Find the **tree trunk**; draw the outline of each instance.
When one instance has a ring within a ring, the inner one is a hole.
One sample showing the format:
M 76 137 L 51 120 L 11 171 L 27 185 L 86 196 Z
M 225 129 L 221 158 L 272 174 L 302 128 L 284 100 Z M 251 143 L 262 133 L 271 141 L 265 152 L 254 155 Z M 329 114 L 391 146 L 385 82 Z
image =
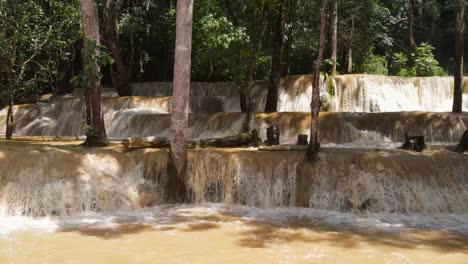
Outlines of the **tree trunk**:
M 171 117 L 171 132 L 170 137 L 171 145 L 170 149 L 171 159 L 169 166 L 169 172 L 176 175 L 169 175 L 169 180 L 173 183 L 169 183 L 170 188 L 174 188 L 174 192 L 176 196 L 171 197 L 173 201 L 177 201 L 184 200 L 185 188 L 185 179 L 187 167 L 187 137 L 190 87 L 191 67 L 192 33 L 193 15 L 193 0 L 178 0 L 177 4 L 176 27 L 176 38 L 173 89 L 173 97 Z
M 10 101 L 9 105 L 8 106 L 7 117 L 6 124 L 6 128 L 5 139 L 8 140 L 12 140 L 14 128 L 14 106 L 13 101 Z
M 226 11 L 227 16 L 231 19 L 234 26 L 237 27 L 239 23 L 238 22 L 238 4 L 237 0 L 224 0 L 224 3 Z
M 414 22 L 413 15 L 413 7 L 412 0 L 408 0 L 408 8 L 407 12 L 408 20 L 408 36 L 409 44 L 410 48 L 416 56 L 419 56 L 418 48 L 414 38 L 413 29 L 413 20 Z
M 464 65 L 463 61 L 464 59 L 464 15 L 465 7 L 464 0 L 457 0 L 456 5 L 456 20 L 455 53 L 455 62 L 456 64 L 454 76 L 454 89 L 453 108 L 453 112 L 458 113 L 462 113 L 462 95 L 463 97 L 462 90 L 463 85 Z
M 330 39 L 330 44 L 331 56 L 330 58 L 333 62 L 333 66 L 331 72 L 332 75 L 336 75 L 337 65 L 337 37 L 338 17 L 338 0 L 332 0 L 331 8 L 331 22 L 330 26 L 331 30 Z
M 313 88 L 311 106 L 311 131 L 310 142 L 307 153 L 307 160 L 312 162 L 318 160 L 318 153 L 320 146 L 318 139 L 318 121 L 320 109 L 320 98 L 319 94 L 320 78 L 320 70 L 323 59 L 324 50 L 326 34 L 327 23 L 328 7 L 328 0 L 323 0 L 322 10 L 321 14 L 320 35 L 318 54 L 315 64 L 315 68 L 313 82 Z
M 347 61 L 346 69 L 346 73 L 351 74 L 353 71 L 353 41 L 355 26 L 354 21 L 354 17 L 351 17 L 350 24 L 350 36 L 346 57 L 347 55 L 346 63 Z
M 346 73 L 351 74 L 353 71 L 353 50 L 350 46 L 347 51 L 347 64 Z
M 120 48 L 117 29 L 119 17 L 123 9 L 125 4 L 125 0 L 118 0 L 117 2 L 113 0 L 105 0 L 104 11 L 103 9 L 104 27 L 104 34 L 106 42 L 111 51 L 114 63 L 111 67 L 111 73 L 113 85 L 117 91 L 120 96 L 128 96 L 131 94 L 130 87 L 130 75 L 127 69 L 123 60 Z
M 285 27 L 286 19 L 287 19 L 288 5 L 289 0 L 281 0 L 281 4 L 278 16 L 276 31 L 275 41 L 275 45 L 273 50 L 272 59 L 272 65 L 270 81 L 268 92 L 266 105 L 265 112 L 277 112 L 277 108 L 281 75 L 282 62 L 284 46 Z
M 91 147 L 99 147 L 108 145 L 101 104 L 101 91 L 99 75 L 100 68 L 97 62 L 96 55 L 97 51 L 92 49 L 93 44 L 98 45 L 100 40 L 97 7 L 94 0 L 81 0 L 81 7 L 83 23 L 84 43 L 84 71 L 89 80 L 89 87 L 86 87 L 85 97 L 86 109 L 86 117 L 87 125 L 86 134 L 87 138 L 83 145 Z

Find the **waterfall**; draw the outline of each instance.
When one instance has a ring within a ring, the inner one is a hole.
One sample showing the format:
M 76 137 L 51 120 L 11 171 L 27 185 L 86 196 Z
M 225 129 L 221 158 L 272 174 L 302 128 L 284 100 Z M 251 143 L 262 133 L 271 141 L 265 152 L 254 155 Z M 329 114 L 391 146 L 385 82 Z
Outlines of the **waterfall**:
M 397 212 L 410 214 L 457 213 L 468 213 L 468 169 L 468 156 L 445 151 L 436 151 L 425 154 L 415 154 L 397 150 L 380 151 L 366 150 L 326 149 L 320 153 L 320 163 L 316 166 L 303 165 L 304 151 L 291 151 L 286 154 L 276 151 L 200 149 L 189 151 L 188 173 L 187 177 L 188 195 L 191 201 L 196 203 L 215 202 L 270 208 L 300 205 L 312 208 L 339 211 Z M 15 144 L 2 142 L 0 153 L 0 213 L 6 215 L 28 215 L 35 216 L 68 215 L 90 212 L 114 212 L 118 210 L 131 210 L 165 203 L 167 175 L 168 152 L 164 150 L 139 150 L 131 152 L 122 152 L 116 146 L 91 151 L 67 144 L 51 146 L 46 144 L 29 143 Z
M 322 77 L 320 83 L 320 93 L 322 100 L 330 101 L 332 112 L 383 112 L 416 111 L 441 112 L 451 111 L 453 96 L 453 77 L 419 77 L 411 78 L 388 76 L 360 75 L 342 75 L 336 76 Z M 312 76 L 305 76 L 292 76 L 282 79 L 279 95 L 278 112 L 310 112 L 310 103 L 312 95 Z M 268 82 L 259 82 L 252 91 L 253 109 L 257 112 L 263 112 L 266 102 Z M 468 85 L 464 88 L 463 105 L 464 109 L 468 112 Z
M 396 142 L 402 141 L 404 132 L 425 135 L 428 142 L 457 142 L 466 128 L 468 116 L 434 112 L 442 112 L 451 110 L 453 91 L 453 77 L 443 77 L 408 78 L 365 75 L 345 75 L 323 78 L 320 83 L 320 92 L 322 100 L 332 113 L 322 113 L 320 125 L 322 142 L 336 144 L 355 142 L 370 145 L 383 141 Z M 169 133 L 172 85 L 168 83 L 141 83 L 132 85 L 133 97 L 115 97 L 115 93 L 108 89 L 103 98 L 104 117 L 108 136 L 112 139 L 121 139 L 129 137 L 152 136 L 167 137 Z M 250 122 L 263 136 L 267 126 L 277 125 L 281 128 L 281 143 L 294 144 L 298 134 L 309 134 L 310 119 L 305 112 L 309 112 L 312 89 L 311 75 L 287 77 L 282 80 L 278 103 L 279 113 L 271 115 L 261 114 L 265 106 L 268 81 L 259 81 L 252 87 L 250 104 L 253 111 L 259 113 Z M 242 132 L 242 128 L 246 117 L 240 110 L 239 96 L 234 83 L 193 83 L 190 100 L 190 110 L 189 135 L 192 139 L 227 136 Z M 36 105 L 27 105 L 15 106 L 15 136 L 82 136 L 85 119 L 85 108 L 83 99 L 79 96 L 82 91 L 78 89 L 74 94 Z M 2 109 L 0 113 L 0 134 L 4 133 L 7 109 Z M 464 107 L 468 110 L 468 87 L 464 87 Z M 400 111 L 426 111 L 424 112 L 404 112 Z

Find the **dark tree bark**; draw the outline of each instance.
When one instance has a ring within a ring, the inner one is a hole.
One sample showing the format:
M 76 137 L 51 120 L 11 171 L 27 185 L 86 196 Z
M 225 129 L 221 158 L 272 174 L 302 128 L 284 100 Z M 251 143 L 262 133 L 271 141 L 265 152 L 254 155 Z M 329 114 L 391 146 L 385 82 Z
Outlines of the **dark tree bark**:
M 173 93 L 173 97 L 171 117 L 171 130 L 170 139 L 171 145 L 170 149 L 171 155 L 171 160 L 169 166 L 169 172 L 174 175 L 169 175 L 171 183 L 169 183 L 171 190 L 172 188 L 178 197 L 174 196 L 170 199 L 177 201 L 184 200 L 185 188 L 184 184 L 186 175 L 187 165 L 187 137 L 188 123 L 191 66 L 192 34 L 193 14 L 193 0 L 178 0 L 177 4 L 176 27 L 176 42 L 174 70 Z
M 464 58 L 464 17 L 465 5 L 464 0 L 457 0 L 456 5 L 456 20 L 455 53 L 455 64 L 456 62 L 454 77 L 454 88 L 453 107 L 452 111 L 456 113 L 462 113 L 462 90 L 463 86 L 464 64 L 463 62 Z
M 12 140 L 13 136 L 14 126 L 14 105 L 13 101 L 9 101 L 11 102 L 8 104 L 7 118 L 6 121 L 6 128 L 5 139 L 8 140 Z
M 272 59 L 272 65 L 270 81 L 268 92 L 266 105 L 265 112 L 277 112 L 277 108 L 281 75 L 282 62 L 284 46 L 285 26 L 286 21 L 287 17 L 289 0 L 281 0 L 281 3 L 276 26 L 275 45 L 273 50 Z
M 85 97 L 86 109 L 86 116 L 87 128 L 86 135 L 87 137 L 83 145 L 91 147 L 96 147 L 107 146 L 108 142 L 105 128 L 101 102 L 101 91 L 99 75 L 100 69 L 95 56 L 96 51 L 89 47 L 94 44 L 92 43 L 99 44 L 100 39 L 99 32 L 98 15 L 96 3 L 92 0 L 82 0 L 81 5 L 84 39 L 84 69 L 89 81 L 90 87 L 86 87 Z
M 251 129 L 251 121 L 255 114 L 253 111 L 250 99 L 251 92 L 253 88 L 256 84 L 255 80 L 256 80 L 257 67 L 258 67 L 256 59 L 252 59 L 249 63 L 248 79 L 247 83 L 241 84 L 245 86 L 237 86 L 240 93 L 240 100 L 241 108 L 242 112 L 246 113 L 246 117 L 242 129 L 243 133 L 248 133 Z M 257 52 L 262 50 L 263 45 L 262 43 L 267 30 L 268 23 L 267 18 L 267 13 L 263 10 L 260 15 L 259 28 L 259 36 L 256 40 L 251 47 L 251 54 L 256 56 Z M 258 17 L 255 17 L 257 24 Z
M 331 6 L 330 29 L 331 29 L 330 36 L 330 48 L 331 52 L 330 59 L 334 62 L 331 72 L 332 75 L 336 75 L 337 65 L 337 41 L 338 19 L 338 0 L 332 0 Z
M 114 59 L 114 64 L 110 66 L 113 85 L 117 91 L 120 96 L 128 96 L 131 94 L 130 87 L 130 72 L 128 71 L 123 59 L 120 48 L 118 37 L 118 29 L 117 29 L 119 17 L 125 6 L 126 2 L 125 0 L 105 0 L 103 12 L 104 24 L 104 32 L 105 40 L 111 52 Z
M 418 47 L 414 38 L 413 27 L 414 20 L 413 13 L 413 7 L 412 0 L 408 0 L 408 8 L 407 12 L 408 22 L 408 26 L 407 30 L 408 34 L 408 39 L 410 48 L 415 55 L 418 56 L 419 56 Z
M 320 84 L 320 72 L 321 66 L 323 59 L 324 49 L 326 38 L 327 19 L 328 13 L 328 0 L 323 0 L 321 15 L 320 33 L 320 37 L 317 58 L 315 64 L 314 76 L 313 81 L 313 88 L 311 106 L 311 131 L 310 142 L 307 153 L 307 160 L 312 162 L 318 160 L 318 153 L 320 146 L 318 139 L 318 127 L 320 107 L 320 98 L 319 94 Z
M 236 0 L 224 0 L 224 4 L 226 11 L 227 16 L 231 19 L 234 26 L 238 26 L 238 13 L 237 13 L 239 8 L 238 7 L 238 1 Z

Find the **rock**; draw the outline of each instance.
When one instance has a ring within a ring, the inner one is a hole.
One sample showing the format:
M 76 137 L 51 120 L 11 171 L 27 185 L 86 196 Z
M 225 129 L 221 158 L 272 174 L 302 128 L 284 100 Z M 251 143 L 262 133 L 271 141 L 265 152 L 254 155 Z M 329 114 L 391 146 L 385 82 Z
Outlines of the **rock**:
M 323 112 L 330 112 L 332 111 L 331 100 L 331 96 L 327 93 L 325 93 L 320 96 L 320 111 Z
M 279 145 L 280 143 L 280 133 L 277 126 L 275 124 L 274 126 L 268 127 L 267 130 L 267 139 L 266 143 L 271 146 Z
M 426 149 L 427 149 L 427 144 L 426 146 L 424 136 L 409 136 L 406 132 L 405 134 L 405 141 L 401 148 L 401 149 L 419 152 L 421 152 Z
M 300 134 L 302 135 L 298 135 L 297 145 L 308 145 L 308 135 Z
M 468 130 L 466 130 L 463 135 L 461 139 L 459 144 L 457 146 L 455 150 L 457 152 L 462 153 L 468 151 Z

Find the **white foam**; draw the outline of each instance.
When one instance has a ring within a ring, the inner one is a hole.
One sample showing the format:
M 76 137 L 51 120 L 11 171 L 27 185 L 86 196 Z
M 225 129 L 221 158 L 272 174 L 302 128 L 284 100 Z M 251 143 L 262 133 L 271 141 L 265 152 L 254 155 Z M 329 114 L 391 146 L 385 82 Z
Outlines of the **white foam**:
M 134 212 L 117 212 L 113 214 L 89 214 L 71 217 L 54 217 L 38 218 L 6 216 L 0 217 L 0 236 L 7 236 L 11 233 L 20 231 L 48 233 L 67 228 L 83 228 L 96 227 L 112 229 L 118 227 L 120 223 L 138 223 L 152 225 L 155 229 L 169 225 L 173 226 L 184 227 L 193 222 L 202 223 L 210 220 L 197 219 L 197 216 L 221 215 L 238 216 L 245 221 L 260 221 L 277 224 L 286 227 L 295 220 L 310 222 L 311 226 L 333 226 L 343 229 L 356 228 L 368 230 L 380 230 L 397 233 L 404 230 L 415 229 L 446 231 L 450 231 L 468 235 L 468 214 L 441 214 L 432 216 L 388 214 L 358 214 L 319 210 L 304 208 L 286 208 L 268 209 L 240 206 L 228 206 L 219 204 L 191 205 L 186 204 L 175 206 L 160 206 Z M 242 223 L 234 219 L 232 223 L 236 226 Z

